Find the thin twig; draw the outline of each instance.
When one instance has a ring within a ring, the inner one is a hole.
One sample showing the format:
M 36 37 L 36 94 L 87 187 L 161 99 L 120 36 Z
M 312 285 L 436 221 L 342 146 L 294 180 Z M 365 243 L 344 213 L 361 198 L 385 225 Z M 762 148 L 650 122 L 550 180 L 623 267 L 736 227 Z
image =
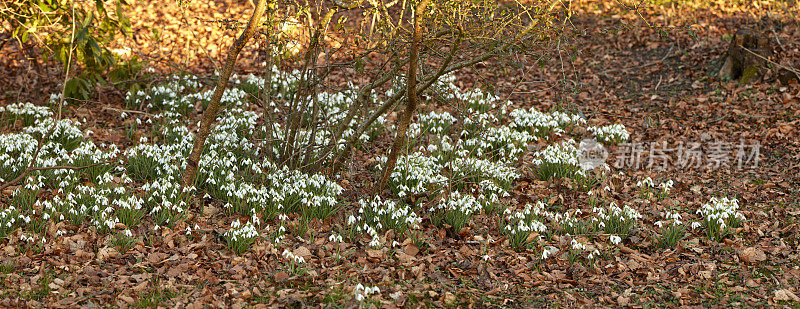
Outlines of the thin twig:
M 777 43 L 783 52 L 784 51 L 786 50 L 784 46 L 782 45 L 781 41 L 780 41 L 778 36 L 774 29 L 771 29 L 771 31 L 773 34 Z
M 97 296 L 111 292 L 111 290 L 105 289 L 98 292 L 93 293 L 89 295 L 84 296 L 77 299 L 70 304 L 70 306 L 75 305 L 79 303 L 94 297 Z
M 797 69 L 780 64 L 762 56 L 741 45 L 738 46 L 742 48 L 742 49 L 758 57 L 759 58 L 779 67 L 787 70 L 795 74 L 799 77 L 800 77 L 800 71 L 797 71 Z

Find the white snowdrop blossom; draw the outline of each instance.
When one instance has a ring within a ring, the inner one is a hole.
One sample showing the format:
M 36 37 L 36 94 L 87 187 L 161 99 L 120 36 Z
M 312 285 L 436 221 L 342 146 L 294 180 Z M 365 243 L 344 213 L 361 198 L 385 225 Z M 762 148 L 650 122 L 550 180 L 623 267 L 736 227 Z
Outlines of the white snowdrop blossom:
M 286 249 L 285 249 L 282 254 L 283 257 L 288 260 L 298 264 L 302 264 L 306 262 L 304 258 L 302 256 L 296 255 L 290 251 Z
M 372 295 L 379 294 L 381 293 L 381 290 L 376 286 L 365 286 L 360 283 L 355 286 L 353 290 L 354 297 L 355 297 L 357 301 L 362 302 L 367 298 L 368 298 Z
M 331 242 L 337 242 L 341 243 L 343 240 L 342 236 L 337 234 L 331 234 L 328 239 Z

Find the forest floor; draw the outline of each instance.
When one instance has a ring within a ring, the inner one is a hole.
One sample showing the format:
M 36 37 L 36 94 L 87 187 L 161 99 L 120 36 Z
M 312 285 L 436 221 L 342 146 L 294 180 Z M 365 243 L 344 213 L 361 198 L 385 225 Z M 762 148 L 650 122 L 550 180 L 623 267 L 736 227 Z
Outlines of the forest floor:
M 202 211 L 192 210 L 186 221 L 155 231 L 147 218 L 131 231 L 146 237 L 124 253 L 109 245 L 110 236 L 87 226 L 50 225 L 68 230 L 68 234 L 33 250 L 15 231 L 0 243 L 0 307 L 204 307 L 353 307 L 363 304 L 379 307 L 553 307 L 800 306 L 800 97 L 799 83 L 781 84 L 771 75 L 748 85 L 718 79 L 714 73 L 733 33 L 745 26 L 763 31 L 776 48 L 775 62 L 800 64 L 800 25 L 797 7 L 767 12 L 762 0 L 740 5 L 689 1 L 662 1 L 634 11 L 611 1 L 572 1 L 571 33 L 542 67 L 525 76 L 492 71 L 492 65 L 457 72 L 457 84 L 470 86 L 473 80 L 486 79 L 496 83 L 526 82 L 513 93 L 505 93 L 517 106 L 546 111 L 556 109 L 573 111 L 596 125 L 622 123 L 630 133 L 630 143 L 610 147 L 609 165 L 620 163 L 594 192 L 606 200 L 631 207 L 641 214 L 632 233 L 618 245 L 611 245 L 607 233 L 580 236 L 551 235 L 534 249 L 514 251 L 499 227 L 501 215 L 481 211 L 457 237 L 423 219 L 421 247 L 388 232 L 386 245 L 376 250 L 360 240 L 339 244 L 328 240 L 334 229 L 345 225 L 345 215 L 313 224 L 303 237 L 289 233 L 280 244 L 258 240 L 250 250 L 237 256 L 227 247 L 222 235 L 234 216 L 220 210 L 223 202 L 206 198 Z M 172 2 L 153 1 L 133 4 L 134 37 L 117 43 L 136 51 L 163 75 L 182 70 L 198 73 L 214 70 L 209 57 L 220 63 L 234 33 L 203 21 L 250 14 L 247 1 L 216 1 L 192 4 L 183 15 Z M 81 120 L 97 142 L 116 144 L 123 151 L 136 143 L 119 111 L 125 109 L 123 91 L 103 87 L 95 100 L 66 107 L 65 116 Z M 8 44 L 1 52 L 11 55 L 0 78 L 0 106 L 29 101 L 42 106 L 60 81 L 57 67 L 42 65 L 37 71 Z M 542 200 L 559 212 L 579 209 L 586 214 L 594 212 L 585 192 L 574 190 L 570 180 L 540 180 L 524 163 L 506 201 L 512 208 Z M 697 211 L 713 197 L 736 198 L 745 222 L 720 241 L 711 240 L 702 228 L 688 228 L 689 222 L 703 222 Z M 369 151 L 356 151 L 354 165 L 339 183 L 344 188 L 342 213 L 353 213 L 357 199 L 366 193 L 377 172 L 364 164 L 387 147 L 388 141 Z M 656 168 L 664 161 L 650 150 L 666 151 L 661 143 L 701 144 L 701 166 L 681 165 L 672 153 L 664 171 Z M 687 226 L 686 237 L 673 247 L 659 247 L 657 223 L 666 211 L 679 213 Z M 602 249 L 602 258 L 570 263 L 570 240 L 577 239 L 591 249 Z M 241 75 L 263 71 L 254 45 L 243 52 L 236 70 Z M 674 185 L 666 197 L 643 194 L 637 184 L 649 176 L 657 184 L 671 180 Z M 304 271 L 296 274 L 281 252 L 286 249 L 304 258 Z M 361 304 L 354 298 L 354 288 L 359 284 L 381 288 Z M 632 144 L 641 146 L 639 162 L 622 160 Z M 3 209 L 11 203 L 11 190 L 4 191 L 0 200 Z M 154 25 L 159 25 L 161 39 L 156 43 L 150 39 Z M 542 259 L 542 248 L 558 248 L 551 258 Z M 18 125 L 3 126 L 0 133 L 20 132 Z M 533 158 L 529 151 L 521 160 L 529 163 Z M 301 224 L 294 216 L 288 226 Z M 708 168 L 716 159 L 720 167 Z

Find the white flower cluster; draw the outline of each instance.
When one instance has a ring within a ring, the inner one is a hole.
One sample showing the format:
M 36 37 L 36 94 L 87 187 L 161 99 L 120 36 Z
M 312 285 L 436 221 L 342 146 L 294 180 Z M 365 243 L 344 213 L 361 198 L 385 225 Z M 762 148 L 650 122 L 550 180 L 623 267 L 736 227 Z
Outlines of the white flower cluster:
M 336 242 L 340 243 L 344 241 L 343 240 L 342 236 L 338 234 L 333 234 L 333 233 L 329 236 L 328 241 L 332 242 Z
M 10 206 L 10 207 L 0 210 L 0 241 L 13 231 L 15 230 L 17 223 L 21 216 L 21 214 L 16 210 L 14 206 Z
M 80 122 L 74 121 L 70 119 L 62 119 L 55 123 L 55 127 L 46 142 L 52 142 L 57 144 L 63 149 L 67 151 L 71 151 L 79 146 L 79 145 L 83 140 L 83 131 L 79 128 Z M 23 131 L 34 136 L 34 137 L 39 138 L 46 136 L 52 130 L 55 120 L 52 118 L 41 118 L 43 119 L 36 120 L 34 125 L 32 126 L 25 127 Z
M 638 181 L 637 182 L 636 186 L 642 188 L 650 188 L 655 187 L 654 181 L 650 177 L 646 177 L 644 180 Z
M 371 200 L 360 199 L 358 211 L 356 215 L 351 215 L 348 219 L 348 225 L 354 226 L 358 233 L 367 233 L 373 238 L 373 242 L 379 236 L 377 232 L 393 229 L 397 232 L 402 234 L 406 232 L 409 228 L 413 229 L 418 228 L 422 220 L 413 210 L 410 206 L 402 203 L 399 205 L 391 200 L 382 200 L 379 195 Z
M 533 164 L 538 166 L 537 173 L 540 179 L 544 180 L 552 178 L 572 177 L 579 169 L 578 150 L 573 139 L 569 139 L 557 144 L 549 145 L 544 149 L 536 152 L 532 161 Z
M 456 232 L 465 227 L 472 218 L 474 214 L 479 213 L 483 206 L 475 197 L 469 194 L 462 195 L 459 191 L 454 191 L 442 197 L 437 205 L 432 206 L 429 210 L 431 214 L 431 222 L 436 225 L 447 224 L 453 227 Z
M 467 130 L 466 134 L 474 136 L 479 134 L 485 130 L 500 122 L 500 120 L 495 114 L 486 112 L 479 112 L 468 108 L 463 119 L 464 128 Z
M 548 114 L 540 112 L 533 107 L 528 110 L 522 109 L 516 109 L 512 110 L 509 116 L 512 118 L 510 125 L 513 128 L 519 131 L 528 132 L 540 138 L 547 138 L 552 131 L 557 134 L 564 133 L 558 126 L 558 122 Z
M 622 208 L 618 207 L 613 201 L 608 206 L 608 208 L 604 208 L 596 207 L 592 209 L 596 216 L 593 220 L 597 230 L 602 230 L 609 234 L 616 234 L 625 237 L 629 234 L 636 223 L 642 216 L 639 212 L 627 205 Z
M 450 169 L 452 173 L 451 179 L 455 187 L 462 189 L 466 187 L 465 185 L 481 183 L 486 180 L 490 180 L 505 191 L 510 190 L 512 183 L 521 175 L 514 169 L 501 162 L 494 162 L 490 160 L 468 157 L 463 158 L 459 157 L 450 162 L 445 163 L 444 167 Z
M 270 104 L 275 114 L 287 114 L 293 111 L 300 111 L 304 128 L 300 128 L 298 139 L 299 143 L 321 146 L 326 146 L 332 144 L 333 128 L 337 127 L 344 121 L 360 90 L 357 86 L 349 82 L 344 90 L 336 92 L 319 92 L 316 97 L 308 97 L 299 102 L 300 106 L 293 106 L 291 100 L 296 87 L 301 78 L 300 72 L 296 70 L 290 73 L 281 73 L 273 66 L 273 92 L 276 100 L 271 100 Z M 362 142 L 366 142 L 382 132 L 386 121 L 385 117 L 381 116 L 357 138 Z M 264 78 L 254 77 L 247 77 L 246 81 L 240 83 L 240 87 L 254 96 L 259 96 L 264 82 Z M 336 142 L 341 149 L 348 138 L 355 134 L 360 122 L 359 117 L 354 117 Z M 379 102 L 377 94 L 374 90 L 364 99 L 374 102 Z M 273 138 L 281 141 L 285 140 L 282 131 L 278 130 Z M 283 106 L 275 102 L 283 99 Z M 311 141 L 313 131 L 317 131 L 315 135 Z M 315 115 L 318 110 L 319 114 Z
M 306 262 L 304 258 L 300 256 L 294 254 L 290 251 L 286 249 L 283 250 L 282 256 L 286 259 L 293 262 L 298 264 L 302 264 Z
M 483 132 L 477 137 L 466 140 L 464 147 L 472 152 L 479 157 L 487 156 L 494 159 L 503 161 L 512 162 L 523 154 L 527 148 L 528 144 L 538 139 L 526 132 L 522 132 L 516 131 L 506 126 L 500 127 L 490 127 Z
M 532 233 L 543 233 L 548 229 L 542 222 L 544 215 L 544 204 L 540 201 L 534 206 L 526 204 L 521 211 L 512 211 L 508 208 L 504 213 L 505 217 L 504 222 L 503 232 L 509 235 L 509 240 L 512 247 L 517 248 L 523 248 L 529 244 L 528 239 Z
M 225 184 L 219 187 L 222 192 L 225 192 L 223 196 L 216 195 L 216 197 L 226 201 L 226 203 L 222 206 L 230 211 L 244 215 L 249 215 L 256 212 L 262 212 L 266 211 L 265 217 L 272 217 L 276 211 L 282 208 L 282 204 L 274 202 L 271 197 L 276 195 L 271 195 L 270 190 L 266 187 L 251 184 L 252 183 L 233 181 L 227 181 Z
M 664 220 L 657 221 L 653 224 L 660 228 L 661 237 L 659 241 L 659 245 L 664 248 L 669 247 L 675 247 L 679 241 L 683 239 L 685 234 L 685 227 L 683 226 L 682 217 L 679 213 L 673 213 L 668 211 L 663 214 Z
M 273 202 L 283 202 L 283 209 L 287 211 L 295 211 L 302 210 L 311 211 L 310 215 L 315 218 L 324 219 L 332 215 L 337 203 L 336 198 L 342 193 L 343 189 L 340 185 L 324 176 L 319 174 L 313 175 L 308 175 L 296 170 L 289 170 L 286 166 L 270 175 L 269 178 L 272 185 L 270 192 L 273 196 Z
M 183 159 L 173 152 L 172 152 L 169 146 L 164 145 L 146 144 L 146 138 L 140 141 L 145 142 L 129 148 L 124 152 L 126 159 L 126 170 L 135 180 L 146 181 L 153 180 L 159 178 L 173 179 L 179 177 L 182 167 L 178 165 L 177 159 Z
M 565 128 L 571 125 L 585 124 L 586 120 L 578 115 L 572 115 L 560 112 L 555 112 L 551 114 L 543 113 L 538 111 L 533 107 L 527 110 L 523 109 L 513 109 L 509 115 L 512 119 L 510 125 L 513 128 L 518 131 L 527 132 L 537 137 L 546 139 L 551 133 L 557 135 L 562 135 Z
M 395 168 L 390 176 L 389 185 L 398 196 L 402 198 L 411 195 L 419 194 L 431 190 L 435 190 L 440 187 L 447 181 L 446 177 L 440 174 L 441 166 L 436 159 L 418 152 L 412 154 L 399 156 L 397 160 Z M 381 167 L 386 163 L 387 157 L 379 157 Z
M 432 112 L 425 114 L 420 115 L 419 122 L 422 128 L 422 131 L 427 132 L 434 134 L 438 136 L 444 135 L 448 133 L 451 126 L 457 122 L 457 119 L 447 112 L 445 111 L 440 113 Z
M 663 183 L 659 184 L 659 188 L 661 188 L 662 192 L 662 196 L 666 196 L 672 189 L 674 187 L 674 183 L 672 180 L 668 180 L 665 182 L 661 182 Z
M 571 139 L 556 144 L 550 145 L 544 149 L 536 152 L 534 155 L 533 164 L 537 165 L 550 164 L 556 164 L 578 166 L 578 151 L 575 145 L 575 141 Z
M 0 183 L 3 183 L 19 176 L 29 164 L 33 157 L 37 144 L 37 140 L 29 134 L 17 134 L 12 133 L 0 135 Z M 36 161 L 42 161 L 41 156 Z
M 150 183 L 144 184 L 141 189 L 145 192 L 145 203 L 150 209 L 148 214 L 155 218 L 159 224 L 166 224 L 170 225 L 174 223 L 185 215 L 188 208 L 190 200 L 196 190 L 194 187 L 181 187 L 177 181 L 169 179 L 158 179 Z
M 371 295 L 375 294 L 379 294 L 381 293 L 380 289 L 376 286 L 370 287 L 366 287 L 359 283 L 354 289 L 353 292 L 357 301 L 362 302 Z
M 224 235 L 228 243 L 228 245 L 235 253 L 240 254 L 249 249 L 259 236 L 259 234 L 252 222 L 246 222 L 245 224 L 241 224 L 238 219 L 231 223 L 231 227 Z
M 571 249 L 577 251 L 581 251 L 586 250 L 586 246 L 582 243 L 578 242 L 574 239 L 572 240 L 571 241 Z
M 112 203 L 116 208 L 116 212 L 122 223 L 129 227 L 134 227 L 144 215 L 144 200 L 133 195 L 127 195 L 113 201 Z M 124 188 L 120 187 L 117 189 L 120 189 L 117 194 L 124 192 Z
M 451 99 L 455 99 L 457 94 L 463 93 L 459 87 L 455 85 L 456 79 L 455 72 L 451 72 L 440 77 L 431 87 L 434 91 L 446 98 Z M 399 80 L 399 82 L 403 85 L 405 85 L 408 83 L 403 79 Z M 396 80 L 394 85 L 398 85 L 398 79 Z
M 611 144 L 616 144 L 623 143 L 628 141 L 630 136 L 624 125 L 617 123 L 615 124 L 598 127 L 591 126 L 586 129 L 591 132 L 592 132 L 596 140 L 604 143 Z
M 461 157 L 461 158 L 469 156 L 469 151 L 463 148 L 464 144 L 460 139 L 453 142 L 450 137 L 445 135 L 441 137 L 441 139 L 434 140 L 435 143 L 428 144 L 427 146 L 423 147 L 426 152 L 434 156 L 437 162 L 449 162 L 457 158 Z
M 472 191 L 474 193 L 478 196 L 478 200 L 481 205 L 483 205 L 485 211 L 489 212 L 501 208 L 503 203 L 501 199 L 511 196 L 506 186 L 506 188 L 499 186 L 497 182 L 493 180 L 486 179 L 481 181 Z
M 52 116 L 53 114 L 49 107 L 43 106 L 37 106 L 29 102 L 25 103 L 16 103 L 10 104 L 4 107 L 0 107 L 0 114 L 7 123 L 12 123 L 17 120 L 21 120 L 23 125 L 26 126 L 33 124 L 36 120 Z
M 580 209 L 577 209 L 574 213 L 566 212 L 563 214 L 557 214 L 552 217 L 554 222 L 558 224 L 560 228 L 558 231 L 563 234 L 568 236 L 575 235 L 579 235 L 586 234 L 591 232 L 591 226 L 586 221 L 576 217 L 582 213 Z
M 666 222 L 667 223 L 674 225 L 681 225 L 684 223 L 680 220 L 682 220 L 682 216 L 678 213 L 666 212 L 663 215 Z M 657 221 L 653 224 L 660 228 L 664 226 L 665 222 L 663 221 Z
M 85 141 L 78 146 L 70 155 L 67 160 L 67 164 L 73 166 L 88 166 L 113 159 L 117 157 L 120 151 L 115 144 L 107 146 L 104 143 L 99 146 L 107 149 L 106 151 L 102 150 L 91 141 Z M 104 174 L 112 168 L 112 164 L 105 164 L 103 165 L 97 165 L 83 170 L 90 180 L 96 181 L 96 178 Z
M 184 95 L 187 90 L 202 87 L 199 81 L 185 77 L 173 76 L 171 81 L 163 84 L 156 85 L 146 90 L 140 90 L 135 93 L 128 92 L 125 99 L 129 106 L 137 107 L 143 106 L 149 109 L 156 109 L 178 115 L 186 115 L 193 110 L 196 97 L 194 94 Z
M 499 112 L 500 115 L 505 115 L 508 109 L 513 103 L 509 101 L 503 101 L 498 97 L 479 88 L 475 88 L 465 91 L 459 91 L 452 93 L 456 99 L 466 103 L 468 110 L 479 113 Z
M 286 71 L 281 71 L 278 67 L 273 65 L 272 72 L 271 85 L 267 86 L 271 88 L 271 94 L 277 99 L 290 99 L 292 94 L 302 79 L 302 74 L 300 70 Z M 254 96 L 260 96 L 265 87 L 266 79 L 262 77 L 250 74 L 243 77 L 235 75 L 231 78 L 236 82 L 240 88 Z M 271 107 L 278 108 L 274 100 L 272 100 Z M 280 112 L 276 108 L 275 113 Z
M 703 216 L 703 222 L 707 230 L 707 236 L 713 240 L 719 241 L 730 233 L 730 229 L 738 227 L 746 219 L 744 215 L 738 211 L 739 205 L 737 198 L 731 198 L 723 197 L 719 199 L 712 197 L 709 201 L 697 210 L 697 214 Z
M 481 89 L 477 88 L 463 92 L 455 86 L 456 90 L 452 91 L 452 99 L 462 102 L 466 107 L 463 117 L 463 123 L 466 131 L 462 135 L 465 133 L 471 137 L 475 137 L 485 130 L 496 126 L 506 114 L 508 109 L 513 103 L 509 101 L 503 101 L 492 94 L 483 92 Z
M 566 126 L 585 124 L 586 120 L 581 116 L 577 114 L 570 114 L 562 112 L 557 111 L 550 114 L 550 115 L 558 124 L 561 129 L 568 127 Z

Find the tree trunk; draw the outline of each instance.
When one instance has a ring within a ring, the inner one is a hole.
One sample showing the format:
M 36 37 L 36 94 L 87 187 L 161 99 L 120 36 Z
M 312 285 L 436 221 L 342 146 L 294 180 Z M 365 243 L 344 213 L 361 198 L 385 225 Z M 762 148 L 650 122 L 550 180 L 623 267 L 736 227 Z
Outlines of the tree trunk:
M 226 57 L 226 61 L 222 70 L 222 73 L 217 82 L 208 109 L 204 111 L 202 120 L 199 130 L 195 137 L 193 148 L 187 160 L 187 165 L 182 177 L 182 187 L 189 187 L 193 185 L 199 162 L 204 146 L 205 142 L 209 135 L 211 127 L 214 123 L 219 109 L 219 104 L 233 70 L 236 61 L 240 52 L 246 44 L 254 35 L 267 8 L 266 0 L 259 0 L 251 17 L 246 27 L 242 33 L 234 42 Z
M 384 169 L 383 174 L 379 181 L 376 194 L 383 191 L 394 168 L 401 149 L 405 141 L 411 120 L 418 104 L 417 87 L 417 74 L 419 51 L 419 47 L 421 39 L 421 27 L 419 19 L 425 10 L 429 0 L 423 0 L 416 8 L 413 21 L 414 27 L 412 43 L 409 58 L 410 58 L 407 76 L 407 105 L 398 126 L 398 130 Z

